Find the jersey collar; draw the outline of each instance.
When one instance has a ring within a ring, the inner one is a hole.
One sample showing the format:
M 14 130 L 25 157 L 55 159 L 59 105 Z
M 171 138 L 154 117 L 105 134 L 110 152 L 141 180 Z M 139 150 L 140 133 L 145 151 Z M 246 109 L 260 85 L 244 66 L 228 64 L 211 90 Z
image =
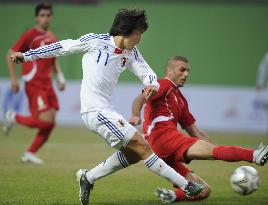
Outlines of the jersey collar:
M 166 77 L 164 77 L 165 79 L 169 81 L 173 88 L 174 87 L 176 89 L 180 88 L 172 81 Z
M 113 36 L 110 36 L 111 38 L 110 37 L 111 43 L 115 48 L 114 53 L 118 54 L 122 54 L 123 50 L 119 48 L 115 45 L 115 42 Z

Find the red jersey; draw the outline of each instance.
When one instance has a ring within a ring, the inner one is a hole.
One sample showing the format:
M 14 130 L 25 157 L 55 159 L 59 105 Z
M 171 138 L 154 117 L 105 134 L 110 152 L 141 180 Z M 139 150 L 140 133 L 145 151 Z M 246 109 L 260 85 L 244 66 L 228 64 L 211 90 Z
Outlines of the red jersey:
M 31 61 L 23 63 L 22 66 L 22 76 L 26 83 L 30 85 L 44 89 L 50 89 L 52 88 L 52 84 L 51 79 L 52 69 L 55 63 L 55 58 L 49 58 L 47 59 L 39 59 L 35 61 Z M 35 49 L 41 46 L 48 45 L 57 41 L 53 33 L 49 31 L 45 32 L 44 33 L 39 31 L 35 28 L 33 28 L 22 34 L 22 35 L 19 40 L 15 43 L 11 49 L 12 50 L 16 52 L 25 52 L 30 49 Z
M 164 78 L 158 80 L 160 87 L 157 94 L 150 99 L 146 104 L 144 110 L 144 114 L 143 133 L 146 135 L 150 135 L 154 127 L 163 124 L 161 125 L 167 126 L 171 126 L 177 129 L 177 123 L 179 123 L 183 129 L 193 124 L 195 120 L 193 116 L 189 111 L 188 104 L 186 100 L 180 91 L 174 83 L 168 79 Z

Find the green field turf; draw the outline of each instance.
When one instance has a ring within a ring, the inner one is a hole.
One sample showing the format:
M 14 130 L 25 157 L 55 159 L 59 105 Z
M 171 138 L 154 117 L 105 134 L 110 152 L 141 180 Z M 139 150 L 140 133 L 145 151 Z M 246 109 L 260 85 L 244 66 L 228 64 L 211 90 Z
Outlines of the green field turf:
M 53 133 L 50 140 L 40 152 L 39 156 L 47 162 L 42 166 L 38 166 L 27 164 L 22 164 L 19 157 L 26 148 L 32 139 L 34 132 L 35 131 L 16 126 L 9 137 L 5 137 L 1 132 L 0 137 L 0 204 L 15 205 L 47 204 L 54 205 L 63 204 L 68 205 L 75 204 L 79 204 L 78 197 L 78 188 L 75 178 L 75 173 L 78 168 L 83 168 L 92 167 L 109 156 L 114 150 L 110 148 L 101 140 L 93 134 L 82 128 L 56 128 Z M 134 205 L 138 204 L 151 205 L 159 205 L 161 204 L 153 193 L 158 186 L 169 187 L 169 183 L 162 179 L 151 173 L 144 167 L 142 162 L 127 169 L 105 178 L 97 182 L 91 196 L 91 204 L 100 205 Z M 195 172 L 206 180 L 211 185 L 213 190 L 210 198 L 202 202 L 192 202 L 196 204 L 202 204 L 215 205 L 220 204 L 263 205 L 268 204 L 268 166 L 264 167 L 260 167 L 253 165 L 259 171 L 260 179 L 260 187 L 257 192 L 249 196 L 241 196 L 234 193 L 229 186 L 229 177 L 234 169 L 242 165 L 249 165 L 249 163 L 229 163 L 217 161 L 195 161 L 190 166 Z M 268 144 L 268 138 L 248 135 L 224 135 L 214 134 L 213 140 L 219 144 L 242 145 L 246 147 L 256 147 L 260 141 Z M 193 204 L 191 203 L 178 203 L 181 204 Z

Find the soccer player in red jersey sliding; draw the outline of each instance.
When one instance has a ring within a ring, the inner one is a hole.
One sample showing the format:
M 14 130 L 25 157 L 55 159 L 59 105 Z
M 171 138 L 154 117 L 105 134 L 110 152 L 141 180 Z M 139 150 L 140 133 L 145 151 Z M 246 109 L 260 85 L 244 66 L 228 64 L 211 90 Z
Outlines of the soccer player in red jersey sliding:
M 56 58 L 50 58 L 48 59 L 40 59 L 30 62 L 26 62 L 22 64 L 22 77 L 25 83 L 25 91 L 27 96 L 31 115 L 29 116 L 24 116 L 9 110 L 4 115 L 4 127 L 3 127 L 5 134 L 8 134 L 14 122 L 32 128 L 37 128 L 38 132 L 30 146 L 21 158 L 23 162 L 28 162 L 36 164 L 42 164 L 43 160 L 34 155 L 47 140 L 55 124 L 55 117 L 56 113 L 59 108 L 57 97 L 53 88 L 51 77 L 53 71 L 56 73 L 59 90 L 63 91 L 65 88 L 65 79 Z M 9 60 L 10 55 L 15 52 L 24 52 L 30 49 L 33 49 L 56 42 L 56 39 L 53 33 L 49 30 L 49 26 L 52 19 L 52 5 L 41 3 L 36 6 L 35 11 L 36 25 L 24 33 L 9 51 L 7 58 L 7 63 L 11 79 L 11 88 L 14 93 L 19 92 L 19 82 L 15 70 L 15 64 Z
M 132 108 L 132 116 L 129 122 L 133 125 L 137 125 L 141 123 L 141 119 L 140 115 L 143 104 L 145 104 L 144 115 L 143 131 L 145 138 L 149 143 L 155 153 L 165 161 L 169 165 L 188 180 L 193 182 L 207 184 L 207 183 L 183 165 L 182 163 L 188 163 L 193 159 L 201 160 L 210 159 L 228 161 L 226 162 L 245 161 L 263 166 L 267 162 L 268 154 L 268 145 L 262 145 L 256 150 L 243 148 L 236 146 L 218 146 L 213 143 L 207 134 L 200 130 L 195 124 L 195 119 L 189 110 L 187 101 L 178 88 L 183 87 L 189 74 L 189 64 L 188 59 L 182 56 L 175 56 L 170 58 L 165 69 L 165 77 L 158 80 L 160 87 L 157 94 L 147 101 L 144 92 L 135 98 Z M 157 189 L 156 194 L 162 201 L 168 203 L 185 200 L 200 200 L 208 197 L 211 191 L 209 185 L 197 196 L 190 198 L 186 198 L 184 193 L 179 188 L 174 191 L 161 188 Z M 182 131 L 177 129 L 177 122 L 182 128 L 186 130 L 189 135 L 184 134 Z

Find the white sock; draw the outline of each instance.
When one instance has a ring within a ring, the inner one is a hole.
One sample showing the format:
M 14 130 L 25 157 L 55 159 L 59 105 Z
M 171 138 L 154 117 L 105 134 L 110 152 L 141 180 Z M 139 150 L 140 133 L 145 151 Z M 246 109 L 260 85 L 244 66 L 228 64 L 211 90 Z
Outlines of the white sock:
M 184 190 L 184 189 L 188 183 L 188 181 L 182 176 L 169 166 L 161 159 L 154 153 L 153 154 L 148 157 L 148 158 L 144 160 L 144 164 L 147 165 L 145 166 L 155 173 L 171 182 Z
M 87 172 L 86 175 L 87 178 L 90 183 L 94 183 L 97 180 L 113 173 L 117 171 L 125 168 L 129 166 L 129 164 L 126 158 L 122 152 L 120 151 L 119 151 L 115 153 L 106 160 L 92 169 Z

